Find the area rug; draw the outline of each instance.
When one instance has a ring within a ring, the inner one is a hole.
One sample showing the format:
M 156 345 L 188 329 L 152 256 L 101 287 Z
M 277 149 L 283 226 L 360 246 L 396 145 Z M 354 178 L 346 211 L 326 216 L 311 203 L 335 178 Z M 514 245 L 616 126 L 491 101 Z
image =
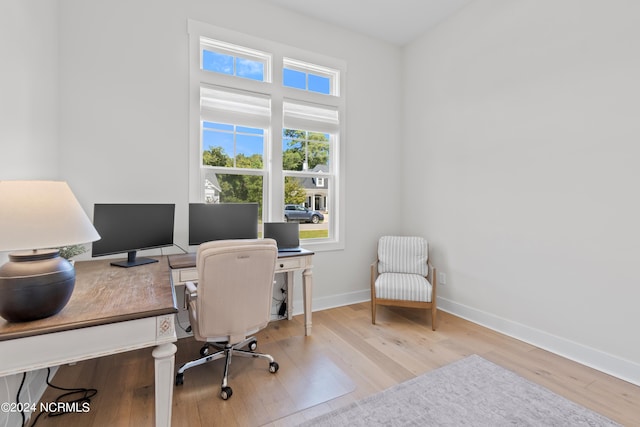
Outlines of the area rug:
M 493 426 L 619 426 L 611 420 L 550 391 L 476 355 L 473 355 L 400 384 L 374 395 L 308 421 L 303 426 Z

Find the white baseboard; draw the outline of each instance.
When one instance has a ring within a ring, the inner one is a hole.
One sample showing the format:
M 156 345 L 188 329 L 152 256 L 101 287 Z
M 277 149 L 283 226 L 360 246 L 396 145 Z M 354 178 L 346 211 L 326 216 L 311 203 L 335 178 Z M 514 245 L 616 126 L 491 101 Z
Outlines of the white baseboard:
M 507 319 L 443 298 L 438 297 L 438 309 L 448 312 L 452 314 L 501 333 L 536 346 L 553 353 L 634 384 L 640 386 L 640 364 L 635 363 L 601 351 Z
M 370 301 L 371 298 L 369 289 L 349 293 L 327 296 L 329 297 L 314 298 L 312 302 L 312 311 L 320 311 L 332 308 Z M 294 295 L 292 315 L 304 314 L 304 304 L 301 294 L 299 298 L 295 298 L 299 295 Z

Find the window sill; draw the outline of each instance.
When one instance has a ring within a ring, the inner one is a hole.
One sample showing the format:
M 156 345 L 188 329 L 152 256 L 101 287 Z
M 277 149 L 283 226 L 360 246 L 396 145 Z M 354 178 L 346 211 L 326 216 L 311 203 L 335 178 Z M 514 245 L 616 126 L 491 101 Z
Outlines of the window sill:
M 316 252 L 324 252 L 333 251 L 344 250 L 345 246 L 343 241 L 325 241 L 324 242 L 318 241 L 307 241 L 302 240 L 300 245 L 304 248 L 311 251 Z

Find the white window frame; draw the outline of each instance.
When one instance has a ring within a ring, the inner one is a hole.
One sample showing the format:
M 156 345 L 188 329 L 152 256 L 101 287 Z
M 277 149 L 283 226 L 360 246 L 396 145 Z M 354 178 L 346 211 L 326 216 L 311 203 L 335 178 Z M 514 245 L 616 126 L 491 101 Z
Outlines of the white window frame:
M 345 118 L 346 104 L 344 84 L 347 69 L 345 61 L 289 46 L 193 20 L 188 20 L 190 62 L 189 167 L 189 202 L 203 202 L 204 192 L 202 188 L 201 169 L 200 88 L 203 84 L 243 90 L 263 94 L 271 98 L 271 126 L 265 137 L 264 170 L 239 170 L 225 169 L 225 173 L 260 174 L 264 179 L 263 204 L 263 221 L 281 221 L 284 216 L 284 173 L 282 166 L 282 146 L 283 106 L 286 99 L 335 108 L 338 113 L 338 123 L 332 137 L 331 163 L 332 175 L 324 174 L 323 178 L 330 178 L 327 205 L 331 207 L 332 216 L 329 225 L 329 239 L 304 239 L 303 246 L 315 251 L 344 249 L 344 232 L 346 203 L 345 194 L 345 149 L 343 141 L 346 131 Z M 265 82 L 201 70 L 201 41 L 202 37 L 216 41 L 222 41 L 221 47 L 242 46 L 248 52 L 251 59 L 255 60 L 254 54 L 269 55 L 270 66 L 265 68 Z M 305 71 L 324 76 L 332 70 L 337 71 L 331 80 L 331 95 L 283 86 L 282 78 L 285 61 L 289 69 L 293 64 Z M 318 177 L 316 174 L 287 170 L 286 175 Z

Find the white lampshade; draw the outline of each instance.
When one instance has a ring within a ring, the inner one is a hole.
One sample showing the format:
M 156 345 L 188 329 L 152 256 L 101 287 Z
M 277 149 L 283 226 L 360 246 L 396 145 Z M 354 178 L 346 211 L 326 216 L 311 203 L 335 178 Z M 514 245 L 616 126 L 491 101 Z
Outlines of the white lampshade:
M 66 182 L 54 181 L 0 181 L 0 251 L 11 251 L 54 248 L 97 241 L 100 237 L 98 233 L 70 189 Z

